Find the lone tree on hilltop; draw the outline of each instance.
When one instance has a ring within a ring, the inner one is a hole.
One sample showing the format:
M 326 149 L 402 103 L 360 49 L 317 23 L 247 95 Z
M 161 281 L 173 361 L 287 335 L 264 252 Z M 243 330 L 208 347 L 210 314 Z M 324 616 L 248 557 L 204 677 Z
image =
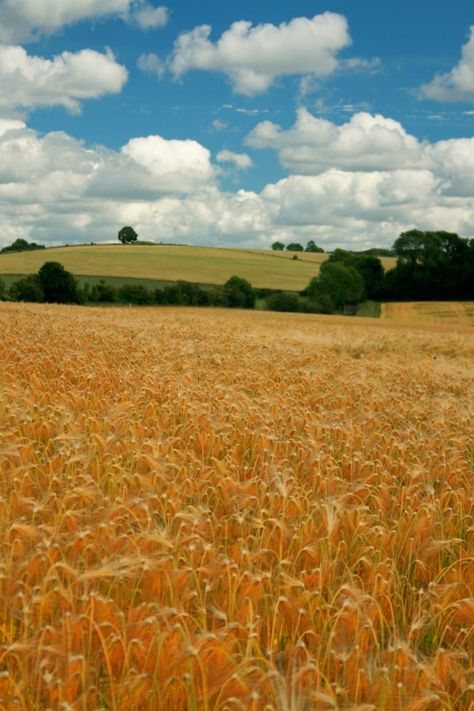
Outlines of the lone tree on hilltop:
M 279 241 L 275 241 L 277 242 L 272 243 L 271 248 L 274 251 L 281 251 L 285 249 L 285 244 Z
M 118 235 L 118 240 L 124 244 L 130 244 L 136 242 L 138 236 L 135 230 L 130 226 L 125 226 L 119 230 Z

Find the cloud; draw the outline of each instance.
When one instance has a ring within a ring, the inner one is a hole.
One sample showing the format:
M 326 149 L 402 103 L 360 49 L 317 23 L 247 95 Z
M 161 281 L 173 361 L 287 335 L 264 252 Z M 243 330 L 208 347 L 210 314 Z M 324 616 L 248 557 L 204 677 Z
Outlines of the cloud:
M 82 20 L 102 18 L 113 15 L 129 20 L 143 29 L 149 29 L 153 27 L 162 27 L 167 24 L 168 15 L 167 8 L 163 6 L 155 7 L 144 0 L 0 0 L 0 42 L 13 43 L 31 39 L 43 34 L 51 34 L 66 26 Z
M 143 239 L 204 244 L 267 247 L 274 241 L 315 241 L 329 249 L 337 246 L 360 249 L 376 245 L 391 245 L 401 231 L 412 228 L 453 230 L 466 237 L 474 237 L 474 139 L 455 139 L 429 144 L 408 136 L 401 125 L 384 118 L 373 122 L 417 142 L 404 139 L 412 163 L 404 156 L 402 168 L 387 161 L 396 149 L 384 135 L 373 144 L 379 168 L 359 156 L 361 168 L 351 169 L 344 156 L 354 148 L 345 133 L 346 147 L 334 125 L 326 126 L 328 144 L 324 160 L 334 157 L 345 167 L 326 165 L 318 158 L 315 171 L 291 175 L 256 192 L 245 190 L 225 192 L 218 185 L 219 169 L 212 164 L 209 149 L 195 141 L 167 140 L 160 136 L 135 137 L 119 150 L 88 146 L 63 132 L 39 134 L 17 119 L 1 119 L 0 130 L 0 245 L 20 236 L 49 244 L 114 240 L 121 224 L 132 224 Z M 272 125 L 267 135 L 283 140 L 287 132 Z M 310 165 L 299 160 L 294 167 Z
M 392 119 L 363 112 L 355 113 L 346 124 L 337 125 L 325 119 L 315 117 L 302 107 L 298 112 L 294 126 L 285 131 L 275 123 L 268 121 L 259 122 L 246 138 L 246 143 L 255 149 L 276 149 L 281 164 L 297 175 L 318 175 L 332 169 L 342 170 L 348 172 L 362 172 L 406 170 L 429 170 L 441 180 L 444 193 L 461 196 L 474 196 L 474 138 L 451 139 L 432 143 L 421 141 L 406 132 L 400 123 Z
M 153 53 L 146 54 L 142 54 L 137 61 L 137 65 L 140 70 L 147 72 L 156 76 L 161 79 L 166 71 L 166 66 L 164 62 L 159 58 L 159 56 Z
M 450 72 L 446 73 L 437 74 L 431 82 L 421 87 L 420 92 L 421 99 L 422 98 L 445 102 L 454 101 L 474 101 L 474 25 L 470 27 L 470 37 L 466 44 L 462 47 L 462 53 L 461 60 Z
M 157 28 L 162 28 L 166 26 L 168 22 L 168 8 L 164 6 L 155 7 L 147 3 L 137 6 L 136 7 L 132 14 L 133 20 L 141 29 L 146 30 Z
M 174 77 L 179 78 L 192 69 L 224 72 L 229 78 L 236 92 L 250 96 L 265 92 L 278 77 L 296 74 L 310 74 L 318 76 L 326 76 L 334 72 L 338 65 L 337 53 L 351 43 L 346 18 L 329 11 L 311 18 L 298 17 L 280 25 L 262 24 L 254 26 L 248 21 L 237 21 L 214 43 L 210 42 L 211 26 L 202 25 L 180 35 L 176 40 L 170 64 Z
M 302 108 L 298 111 L 295 125 L 287 131 L 282 130 L 280 126 L 269 121 L 260 122 L 246 138 L 246 143 L 255 148 L 272 148 L 278 151 L 280 162 L 294 173 L 315 174 L 320 173 L 331 167 L 335 167 L 350 171 L 359 170 L 381 170 L 416 166 L 420 158 L 421 147 L 416 138 L 407 134 L 399 122 L 382 116 L 361 112 L 354 114 L 348 122 L 340 126 L 324 119 L 313 116 L 307 109 Z
M 252 166 L 252 162 L 251 157 L 244 153 L 238 153 L 228 150 L 222 150 L 217 154 L 216 158 L 219 163 L 232 163 L 237 169 L 242 170 L 246 170 Z
M 211 125 L 213 130 L 218 131 L 222 131 L 227 129 L 228 128 L 228 124 L 220 119 L 214 119 Z
M 109 50 L 105 55 L 87 48 L 77 53 L 64 52 L 50 60 L 30 55 L 20 46 L 0 46 L 0 109 L 8 110 L 19 109 L 29 109 L 42 106 L 63 106 L 74 113 L 80 110 L 80 101 L 120 92 L 127 79 L 127 70 L 116 62 L 113 55 Z
M 147 172 L 152 179 L 155 186 L 166 192 L 191 192 L 213 182 L 214 170 L 210 161 L 210 151 L 194 140 L 168 140 L 156 135 L 144 138 L 135 138 L 129 141 L 122 149 L 122 153 Z

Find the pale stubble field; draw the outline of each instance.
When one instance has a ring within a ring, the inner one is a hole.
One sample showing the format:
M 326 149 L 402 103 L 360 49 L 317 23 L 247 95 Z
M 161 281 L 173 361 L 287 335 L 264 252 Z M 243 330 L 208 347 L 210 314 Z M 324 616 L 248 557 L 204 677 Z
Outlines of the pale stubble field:
M 290 711 L 316 709 L 451 710 L 474 708 L 474 330 L 305 315 L 182 309 L 105 309 L 0 303 L 0 709 L 96 709 L 193 710 L 242 709 Z

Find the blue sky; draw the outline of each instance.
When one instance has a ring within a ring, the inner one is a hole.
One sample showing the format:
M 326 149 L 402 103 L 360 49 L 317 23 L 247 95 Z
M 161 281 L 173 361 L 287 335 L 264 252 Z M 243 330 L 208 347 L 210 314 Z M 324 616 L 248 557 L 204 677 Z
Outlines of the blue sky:
M 275 240 L 307 242 L 311 238 L 326 248 L 389 246 L 405 228 L 444 229 L 474 238 L 474 0 L 381 2 L 372 0 L 215 3 L 211 0 L 170 2 L 166 5 L 147 0 L 0 0 L 0 245 L 20 236 L 51 244 L 113 240 L 122 224 L 133 224 L 143 239 L 196 244 L 267 247 Z

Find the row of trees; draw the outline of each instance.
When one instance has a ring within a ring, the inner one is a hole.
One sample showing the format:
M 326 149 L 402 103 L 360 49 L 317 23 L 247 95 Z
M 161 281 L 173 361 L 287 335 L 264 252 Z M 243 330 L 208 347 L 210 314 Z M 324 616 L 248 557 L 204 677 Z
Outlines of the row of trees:
M 323 253 L 324 249 L 320 247 L 312 240 L 307 242 L 306 248 L 299 243 L 293 242 L 285 246 L 285 244 L 278 241 L 273 243 L 271 247 L 273 251 L 281 251 L 285 250 L 295 252 L 304 252 Z
M 257 294 L 248 281 L 236 276 L 231 277 L 223 286 L 212 286 L 205 288 L 200 285 L 188 282 L 180 281 L 175 284 L 154 289 L 148 289 L 143 284 L 127 283 L 118 288 L 102 280 L 92 286 L 87 283 L 81 288 L 73 275 L 57 262 L 46 262 L 37 273 L 15 281 L 8 290 L 0 279 L 0 299 L 8 299 L 14 301 L 20 301 L 74 304 L 109 303 L 143 305 L 166 304 L 204 306 L 219 306 L 235 308 L 254 308 Z
M 45 246 L 34 242 L 29 242 L 23 238 L 19 238 L 15 240 L 14 239 L 13 243 L 1 249 L 0 253 L 19 252 L 37 250 L 41 249 L 45 249 Z

